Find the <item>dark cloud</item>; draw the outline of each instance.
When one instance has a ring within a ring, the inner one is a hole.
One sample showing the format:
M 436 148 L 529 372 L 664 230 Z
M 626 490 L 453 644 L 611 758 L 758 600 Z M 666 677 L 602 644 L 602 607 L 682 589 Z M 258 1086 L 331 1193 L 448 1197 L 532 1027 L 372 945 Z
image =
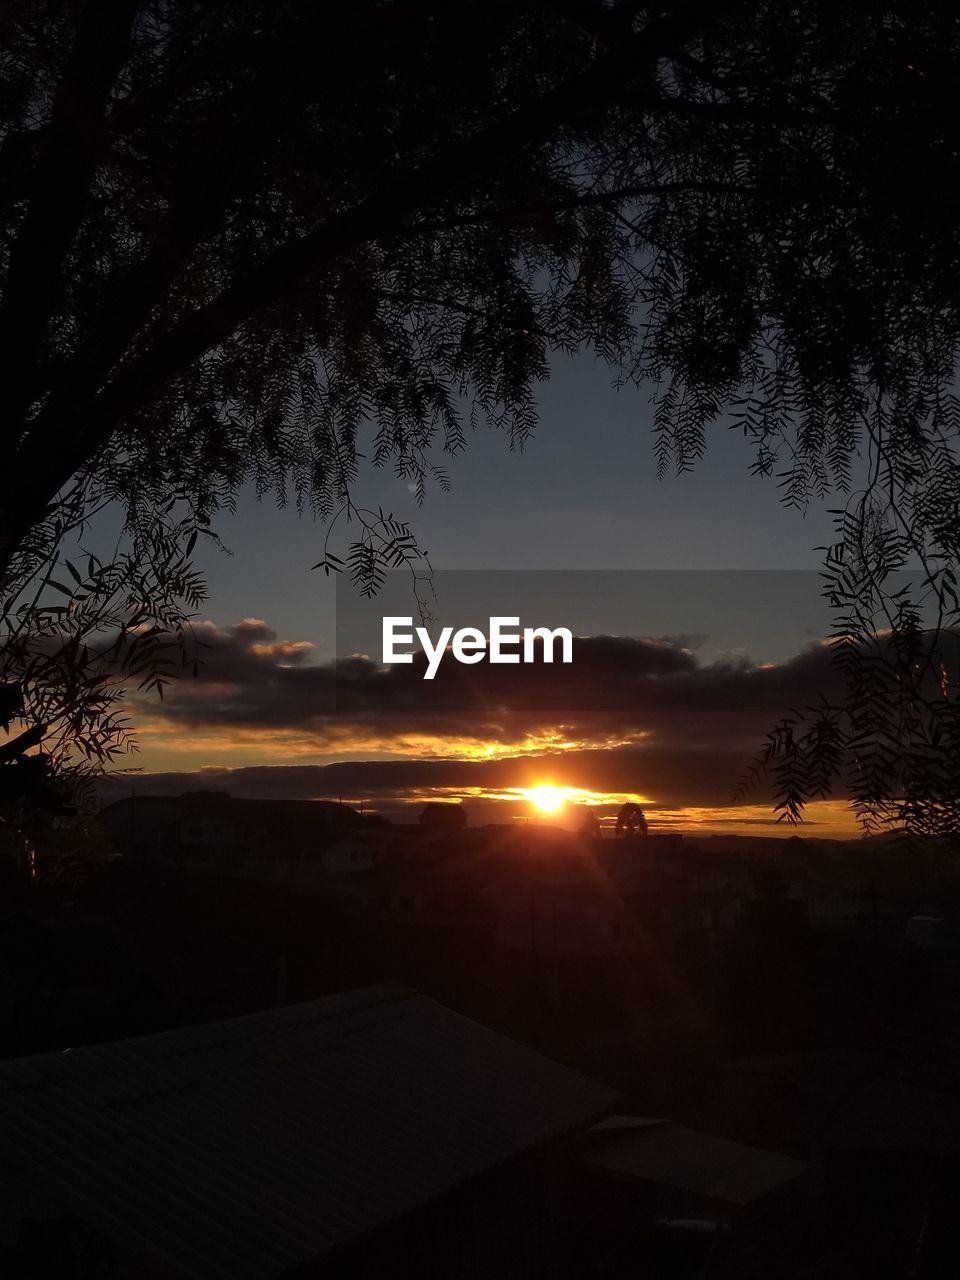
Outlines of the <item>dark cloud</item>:
M 256 798 L 367 799 L 383 810 L 401 807 L 412 797 L 425 797 L 431 793 L 453 794 L 495 793 L 534 786 L 548 777 L 555 785 L 568 785 L 600 793 L 618 792 L 652 794 L 660 807 L 730 805 L 732 784 L 743 761 L 739 753 L 676 751 L 631 747 L 480 760 L 440 759 L 346 761 L 327 765 L 261 766 L 152 774 L 134 779 L 109 779 L 101 786 L 105 800 L 130 794 L 131 786 L 141 793 L 174 795 L 197 789 L 221 790 L 237 796 Z
M 267 765 L 142 776 L 134 784 L 145 792 L 173 794 L 206 786 L 240 796 L 365 799 L 387 813 L 432 794 L 505 794 L 546 781 L 602 794 L 635 793 L 653 797 L 660 812 L 687 807 L 729 807 L 734 786 L 772 725 L 789 710 L 814 705 L 821 693 L 834 700 L 840 691 L 828 646 L 816 643 L 780 665 L 758 665 L 742 653 L 704 664 L 694 652 L 700 637 L 651 638 L 595 636 L 576 639 L 572 665 L 463 666 L 447 657 L 433 682 L 422 680 L 425 661 L 385 668 L 366 656 L 325 663 L 310 662 L 311 645 L 282 640 L 265 622 L 251 618 L 226 629 L 203 623 L 198 631 L 203 644 L 199 678 L 182 678 L 170 686 L 163 706 L 140 704 L 140 723 L 159 713 L 168 751 L 187 746 L 194 734 L 211 743 L 209 759 L 236 737 L 276 758 L 368 753 L 379 757 L 319 765 Z M 106 798 L 129 793 L 130 782 L 106 783 Z
M 207 623 L 199 630 L 203 646 L 199 678 L 182 678 L 169 688 L 163 710 L 164 718 L 188 729 L 294 731 L 315 742 L 318 750 L 341 744 L 352 731 L 360 740 L 430 739 L 473 740 L 509 747 L 549 733 L 574 743 L 620 743 L 644 737 L 664 747 L 729 748 L 752 744 L 787 707 L 810 702 L 820 692 L 835 692 L 827 648 L 818 644 L 778 666 L 757 666 L 742 656 L 702 665 L 682 638 L 662 639 L 598 636 L 575 639 L 573 664 L 462 665 L 447 656 L 434 681 L 422 680 L 425 659 L 386 668 L 364 656 L 312 665 L 307 645 L 282 641 L 264 622 L 249 620 L 223 630 Z M 156 710 L 141 704 L 141 714 Z
M 708 664 L 700 663 L 687 636 L 667 639 L 602 636 L 577 638 L 572 665 L 463 666 L 447 658 L 434 682 L 422 680 L 423 663 L 386 668 L 364 656 L 328 663 L 310 663 L 310 646 L 281 640 L 263 621 L 249 619 L 227 629 L 204 623 L 199 632 L 204 645 L 199 678 L 183 678 L 170 686 L 163 706 L 140 704 L 139 719 L 161 713 L 166 734 L 187 744 L 194 733 L 228 743 L 234 735 L 298 740 L 298 751 L 329 755 L 345 752 L 395 753 L 394 758 L 344 761 L 325 765 L 268 765 L 153 775 L 136 781 L 145 790 L 170 794 L 206 786 L 239 795 L 366 799 L 389 811 L 414 795 L 510 791 L 545 780 L 602 793 L 636 793 L 655 796 L 658 806 L 728 806 L 735 783 L 771 725 L 788 709 L 811 704 L 820 692 L 837 692 L 828 648 L 816 644 L 783 664 L 758 666 L 742 654 Z M 471 753 L 464 743 L 495 745 L 494 758 L 443 758 Z M 130 782 L 108 788 L 110 797 L 129 791 Z

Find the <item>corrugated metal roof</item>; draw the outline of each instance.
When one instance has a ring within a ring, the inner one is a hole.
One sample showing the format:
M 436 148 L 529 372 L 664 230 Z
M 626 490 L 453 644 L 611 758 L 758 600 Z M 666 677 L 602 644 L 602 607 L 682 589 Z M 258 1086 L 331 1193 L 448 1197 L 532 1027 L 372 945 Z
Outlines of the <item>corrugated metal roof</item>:
M 163 1275 L 201 1280 L 265 1280 L 368 1233 L 492 1166 L 613 1109 L 620 1095 L 404 987 L 385 985 L 220 1022 L 99 1046 L 0 1062 L 0 1165 L 51 1188 L 79 1216 L 150 1260 Z
M 692 1130 L 668 1122 L 648 1124 L 618 1136 L 585 1158 L 588 1166 L 601 1171 L 668 1186 L 730 1204 L 747 1205 L 810 1169 L 811 1165 L 790 1157 Z

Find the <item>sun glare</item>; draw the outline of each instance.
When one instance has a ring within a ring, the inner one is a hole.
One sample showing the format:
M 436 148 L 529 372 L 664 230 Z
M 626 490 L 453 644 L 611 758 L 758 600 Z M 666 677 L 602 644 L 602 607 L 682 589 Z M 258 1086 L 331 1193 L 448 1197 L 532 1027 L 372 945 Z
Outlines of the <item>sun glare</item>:
M 566 798 L 564 791 L 554 786 L 543 784 L 528 789 L 525 793 L 526 797 L 536 808 L 545 813 L 555 813 L 562 807 Z

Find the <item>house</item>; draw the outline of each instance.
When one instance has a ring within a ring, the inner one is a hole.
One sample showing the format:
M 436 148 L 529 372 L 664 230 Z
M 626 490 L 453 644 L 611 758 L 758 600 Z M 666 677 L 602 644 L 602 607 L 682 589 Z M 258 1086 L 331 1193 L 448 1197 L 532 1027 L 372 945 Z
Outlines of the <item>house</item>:
M 820 1253 L 816 1172 L 808 1162 L 684 1127 L 660 1118 L 616 1115 L 593 1127 L 583 1143 L 581 1198 L 598 1236 L 609 1241 L 622 1241 L 624 1275 L 681 1276 L 735 1276 L 742 1280 L 773 1276 L 798 1276 Z
M 594 1125 L 589 1134 L 594 1140 L 583 1156 L 585 1166 L 604 1178 L 625 1179 L 650 1184 L 674 1194 L 671 1212 L 691 1214 L 719 1210 L 728 1216 L 757 1203 L 811 1172 L 811 1163 L 680 1126 L 662 1118 L 614 1116 Z
M 625 902 L 614 893 L 600 888 L 535 885 L 515 890 L 502 898 L 496 909 L 496 941 L 501 948 L 539 955 L 607 956 L 635 951 L 640 944 L 642 935 L 638 921 Z
M 555 829 L 517 827 L 500 841 L 511 856 L 501 860 L 502 874 L 489 896 L 498 944 L 504 949 L 550 956 L 617 957 L 646 949 L 652 938 L 680 946 L 696 935 L 714 943 L 731 933 L 753 888 L 755 871 L 744 859 L 702 851 L 697 844 L 678 834 L 609 840 L 586 840 Z
M 517 828 L 512 843 L 512 862 L 504 867 L 488 893 L 497 945 L 506 950 L 546 956 L 604 957 L 634 951 L 640 943 L 640 927 L 627 899 L 627 887 L 636 873 L 635 860 L 628 849 L 622 857 L 627 841 L 609 841 L 613 857 L 605 857 L 589 842 L 556 829 Z
M 564 1275 L 560 1161 L 578 1132 L 615 1109 L 621 1095 L 402 986 L 383 985 L 207 1025 L 0 1063 L 0 1268 L 65 1280 L 108 1273 L 117 1280 L 265 1280 L 319 1275 L 354 1280 L 431 1275 L 498 1277 L 511 1273 Z
M 332 839 L 319 853 L 319 867 L 325 873 L 335 875 L 369 872 L 394 848 L 395 840 L 390 829 L 386 827 L 358 828 Z
M 490 915 L 489 899 L 503 882 L 502 867 L 484 848 L 465 840 L 462 850 L 451 852 L 431 846 L 416 848 L 414 857 L 398 855 L 395 849 L 367 876 L 358 881 L 355 900 L 366 915 L 384 919 L 400 917 L 408 920 L 433 921 L 455 921 L 460 925 L 485 921 Z
M 340 835 L 360 827 L 364 819 L 351 807 L 327 801 L 235 798 L 224 792 L 200 791 L 173 796 L 129 796 L 103 809 L 98 821 L 120 853 L 133 858 L 152 857 L 188 865 L 219 866 L 236 869 L 258 867 L 269 869 L 318 863 L 321 851 Z

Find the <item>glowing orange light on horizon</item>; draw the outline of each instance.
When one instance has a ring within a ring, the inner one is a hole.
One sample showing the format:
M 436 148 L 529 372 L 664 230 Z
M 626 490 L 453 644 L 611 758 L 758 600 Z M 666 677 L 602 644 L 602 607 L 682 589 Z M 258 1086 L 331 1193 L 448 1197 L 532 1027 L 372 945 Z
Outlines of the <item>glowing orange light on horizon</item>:
M 547 784 L 542 784 L 525 790 L 525 796 L 536 808 L 545 813 L 555 813 L 563 806 L 567 797 L 563 789 Z

